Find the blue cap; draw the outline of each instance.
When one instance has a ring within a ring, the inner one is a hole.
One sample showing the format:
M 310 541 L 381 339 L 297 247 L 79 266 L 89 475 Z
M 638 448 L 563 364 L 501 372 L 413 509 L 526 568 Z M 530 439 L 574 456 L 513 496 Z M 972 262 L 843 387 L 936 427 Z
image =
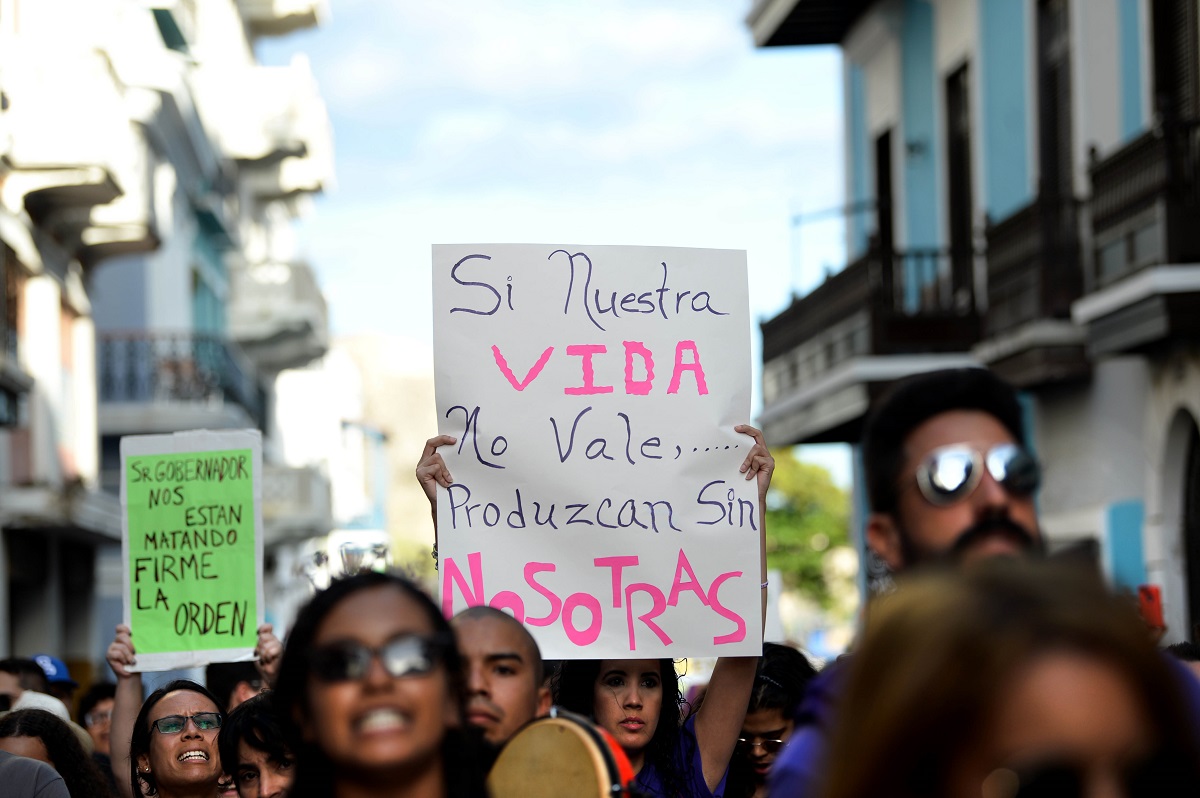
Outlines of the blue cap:
M 69 671 L 64 661 L 50 655 L 40 654 L 33 657 L 34 661 L 42 668 L 51 684 L 67 684 L 73 687 L 77 687 L 78 683 L 70 677 Z

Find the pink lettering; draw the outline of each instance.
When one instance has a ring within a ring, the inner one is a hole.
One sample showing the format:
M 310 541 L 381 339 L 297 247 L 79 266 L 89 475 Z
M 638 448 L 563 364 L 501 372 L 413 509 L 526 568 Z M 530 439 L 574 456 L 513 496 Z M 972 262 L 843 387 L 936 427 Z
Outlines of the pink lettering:
M 708 606 L 709 602 L 696 577 L 693 569 L 682 548 L 678 555 L 676 572 L 667 603 L 671 606 L 677 606 L 680 593 L 686 590 L 690 590 L 696 594 L 704 606 Z M 687 581 L 681 580 L 686 572 Z
M 495 360 L 501 372 L 512 386 L 518 391 L 523 391 L 544 368 L 553 351 L 553 347 L 547 348 L 527 373 L 524 380 L 518 381 L 497 345 L 493 345 L 492 350 Z
M 640 559 L 636 556 L 615 556 L 611 557 L 597 558 L 593 560 L 595 567 L 612 567 L 613 607 L 617 608 L 621 607 L 622 584 L 622 569 L 627 566 L 637 566 Z
M 515 619 L 519 622 L 525 623 L 524 601 L 516 592 L 504 590 L 495 594 L 489 602 L 489 606 L 501 610 L 509 610 Z
M 678 394 L 681 376 L 684 371 L 691 371 L 695 376 L 698 394 L 705 396 L 708 392 L 703 369 L 697 347 L 694 341 L 687 340 L 678 342 L 676 346 L 674 367 L 670 384 L 668 388 L 668 394 Z M 684 363 L 682 357 L 684 351 L 692 352 L 692 363 Z
M 625 588 L 625 594 L 629 647 L 632 652 L 637 650 L 634 624 L 632 596 L 638 592 L 644 592 L 652 597 L 652 606 L 650 610 L 638 617 L 658 638 L 665 645 L 671 644 L 672 640 L 652 619 L 656 618 L 664 612 L 667 606 L 665 598 L 661 590 L 647 583 L 632 583 Z
M 739 615 L 721 604 L 718 597 L 718 591 L 723 582 L 732 577 L 741 577 L 743 572 L 728 572 L 720 575 L 713 581 L 709 588 L 708 599 L 711 607 L 720 615 L 736 623 L 736 630 L 727 634 L 714 637 L 713 641 L 715 645 L 740 642 L 746 638 L 746 624 L 744 619 Z
M 629 395 L 646 395 L 650 393 L 654 376 L 654 365 L 652 353 L 642 342 L 634 341 L 624 341 L 625 357 L 625 392 Z M 634 355 L 641 357 L 646 374 L 645 380 L 634 380 L 633 375 L 633 363 Z
M 599 601 L 593 596 L 583 593 L 575 593 L 568 597 L 563 607 L 562 616 L 563 628 L 571 642 L 578 646 L 591 645 L 598 637 L 602 627 L 602 611 Z M 574 610 L 579 607 L 585 607 L 591 614 L 591 623 L 586 628 L 581 630 L 574 625 Z
M 468 607 L 485 604 L 485 597 L 480 552 L 474 552 L 467 555 L 472 586 L 468 587 L 457 561 L 449 557 L 443 559 L 442 564 L 443 571 L 442 590 L 442 612 L 448 618 L 454 615 L 454 608 L 452 584 L 457 584 L 459 591 L 463 596 Z
M 613 392 L 613 386 L 598 386 L 594 384 L 594 369 L 592 359 L 594 354 L 602 354 L 607 351 L 606 346 L 601 344 L 593 345 L 569 345 L 566 350 L 568 355 L 581 356 L 582 360 L 583 385 L 579 387 L 566 387 L 563 392 L 568 395 L 585 395 L 607 393 Z
M 533 626 L 549 626 L 558 618 L 562 607 L 562 602 L 554 592 L 537 582 L 535 578 L 536 574 L 543 571 L 552 572 L 556 571 L 556 566 L 550 563 L 528 562 L 524 569 L 524 577 L 527 584 L 549 601 L 550 605 L 550 611 L 546 616 L 539 618 L 527 617 L 524 622 Z

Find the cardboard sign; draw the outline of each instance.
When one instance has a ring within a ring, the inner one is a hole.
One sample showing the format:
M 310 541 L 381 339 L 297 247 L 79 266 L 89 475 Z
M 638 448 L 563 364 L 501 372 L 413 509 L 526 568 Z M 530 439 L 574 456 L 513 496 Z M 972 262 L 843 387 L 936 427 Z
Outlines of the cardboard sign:
M 507 609 L 527 625 L 547 658 L 755 655 L 761 652 L 757 485 L 737 470 L 755 441 L 732 428 L 750 420 L 749 318 L 745 252 L 668 248 L 532 245 L 456 245 L 433 247 L 436 392 L 440 433 L 457 436 L 458 444 L 440 449 L 456 482 L 438 494 L 440 569 L 439 599 L 447 615 L 480 603 Z
M 121 441 L 125 621 L 131 628 L 138 661 L 136 670 L 151 671 L 197 666 L 213 662 L 251 660 L 263 614 L 261 514 L 261 433 L 251 430 L 123 437 Z

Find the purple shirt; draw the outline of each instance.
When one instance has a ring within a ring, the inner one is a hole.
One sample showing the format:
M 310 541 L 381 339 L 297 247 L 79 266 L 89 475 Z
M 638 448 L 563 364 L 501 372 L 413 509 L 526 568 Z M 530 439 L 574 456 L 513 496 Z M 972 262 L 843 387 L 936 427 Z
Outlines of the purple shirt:
M 695 716 L 693 715 L 682 725 L 672 758 L 675 768 L 683 782 L 681 795 L 685 798 L 721 798 L 724 792 L 726 779 L 728 775 L 728 765 L 715 790 L 709 791 L 703 773 L 703 765 L 695 732 Z M 647 762 L 634 781 L 634 787 L 649 796 L 659 798 L 679 798 L 666 794 L 658 768 Z

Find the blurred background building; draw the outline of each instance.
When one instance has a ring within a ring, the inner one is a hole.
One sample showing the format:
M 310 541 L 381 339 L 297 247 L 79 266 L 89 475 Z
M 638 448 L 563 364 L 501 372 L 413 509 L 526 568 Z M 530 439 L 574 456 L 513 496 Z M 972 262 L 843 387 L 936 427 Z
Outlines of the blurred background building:
M 1200 20 L 1194 0 L 761 0 L 746 20 L 759 47 L 838 45 L 843 55 L 846 264 L 763 326 L 763 429 L 773 443 L 857 442 L 867 405 L 889 382 L 917 371 L 966 364 L 985 364 L 1023 389 L 1034 450 L 1049 468 L 1038 502 L 1052 546 L 1089 545 L 1118 585 L 1160 584 L 1172 639 L 1189 638 L 1200 617 L 1200 187 Z M 862 481 L 857 479 L 855 503 L 862 528 Z
M 96 673 L 122 612 L 119 437 L 202 428 L 258 428 L 264 432 L 264 514 L 269 616 L 281 622 L 323 567 L 312 559 L 339 527 L 349 529 L 336 542 L 374 552 L 380 538 L 388 545 L 381 473 L 386 438 L 364 418 L 357 365 L 331 354 L 326 299 L 296 243 L 295 226 L 333 179 L 331 123 L 308 63 L 300 56 L 285 66 L 263 66 L 254 57 L 255 41 L 318 25 L 325 11 L 320 0 L 0 0 L 0 314 L 3 343 L 0 353 L 0 655 L 60 654 L 83 684 Z M 326 401 L 314 401 L 304 391 L 305 373 L 326 380 Z

